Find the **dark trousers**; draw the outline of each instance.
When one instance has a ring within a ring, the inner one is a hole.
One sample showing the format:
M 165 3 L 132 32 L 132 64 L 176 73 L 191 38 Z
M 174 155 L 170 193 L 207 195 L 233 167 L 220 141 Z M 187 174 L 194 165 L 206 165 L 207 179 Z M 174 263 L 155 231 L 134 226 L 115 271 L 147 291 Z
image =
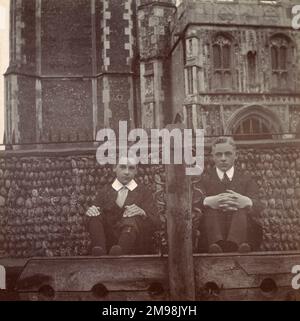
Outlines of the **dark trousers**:
M 229 241 L 234 243 L 238 245 L 242 243 L 247 242 L 248 237 L 247 234 L 247 213 L 243 210 L 234 211 L 230 212 L 224 212 L 217 210 L 211 209 L 207 209 L 207 210 L 204 216 L 204 219 L 208 243 L 208 245 L 222 241 Z
M 141 217 L 122 218 L 121 220 L 112 226 L 105 221 L 101 216 L 95 217 L 89 217 L 88 228 L 91 239 L 91 247 L 100 246 L 108 253 L 110 249 L 113 245 L 120 245 L 122 248 L 122 254 L 133 254 L 137 252 L 137 241 L 141 232 L 140 231 L 140 226 L 139 228 Z

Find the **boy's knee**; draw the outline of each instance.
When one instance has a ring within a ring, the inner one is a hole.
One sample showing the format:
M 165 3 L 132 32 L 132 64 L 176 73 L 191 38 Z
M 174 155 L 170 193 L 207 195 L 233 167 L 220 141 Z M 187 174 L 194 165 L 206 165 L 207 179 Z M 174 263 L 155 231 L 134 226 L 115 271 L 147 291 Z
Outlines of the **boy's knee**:
M 129 228 L 133 231 L 137 233 L 139 233 L 140 228 L 139 227 L 139 222 L 141 218 L 137 216 L 133 217 L 125 218 L 122 219 L 122 224 L 123 228 Z
M 100 216 L 96 216 L 98 217 L 89 217 L 87 222 L 87 226 L 89 230 L 96 228 L 100 227 L 99 226 L 99 225 L 103 225 L 103 218 Z

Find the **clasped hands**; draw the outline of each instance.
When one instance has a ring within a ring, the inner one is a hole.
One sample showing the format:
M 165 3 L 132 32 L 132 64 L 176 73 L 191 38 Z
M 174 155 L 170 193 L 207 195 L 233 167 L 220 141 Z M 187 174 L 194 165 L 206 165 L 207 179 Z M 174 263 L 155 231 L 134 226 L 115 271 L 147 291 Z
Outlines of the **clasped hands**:
M 224 193 L 223 193 L 213 196 L 206 197 L 204 201 L 204 205 L 209 207 L 213 209 L 216 209 L 221 210 L 225 212 L 230 211 L 237 211 L 238 209 L 242 209 L 246 207 L 250 207 L 254 204 L 252 204 L 252 200 L 248 197 L 240 194 L 231 190 L 228 190 Z
M 123 213 L 123 217 L 126 218 L 137 216 L 141 216 L 146 218 L 146 214 L 145 211 L 136 205 L 134 204 L 126 206 L 125 205 L 125 210 Z M 87 210 L 86 215 L 90 217 L 93 217 L 101 215 L 101 210 L 100 208 L 95 206 L 92 206 Z

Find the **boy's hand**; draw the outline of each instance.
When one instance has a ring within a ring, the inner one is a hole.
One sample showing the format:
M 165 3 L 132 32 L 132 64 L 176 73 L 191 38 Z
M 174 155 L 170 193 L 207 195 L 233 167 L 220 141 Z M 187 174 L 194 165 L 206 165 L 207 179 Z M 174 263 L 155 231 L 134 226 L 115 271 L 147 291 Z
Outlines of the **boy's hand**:
M 90 217 L 95 217 L 101 215 L 101 212 L 100 208 L 95 206 L 92 206 L 87 210 L 86 215 Z
M 124 218 L 129 217 L 139 216 L 146 217 L 146 214 L 144 210 L 137 206 L 138 205 L 132 204 L 134 205 L 125 206 L 125 210 L 123 214 L 123 216 Z
M 223 193 L 213 196 L 206 197 L 204 200 L 204 205 L 209 207 L 213 209 L 230 210 L 237 210 L 237 206 L 235 198 L 229 193 Z
M 236 203 L 237 208 L 242 209 L 246 207 L 252 207 L 253 205 L 253 204 L 252 200 L 248 197 L 240 194 L 231 190 L 227 190 L 228 194 L 229 192 L 230 194 Z

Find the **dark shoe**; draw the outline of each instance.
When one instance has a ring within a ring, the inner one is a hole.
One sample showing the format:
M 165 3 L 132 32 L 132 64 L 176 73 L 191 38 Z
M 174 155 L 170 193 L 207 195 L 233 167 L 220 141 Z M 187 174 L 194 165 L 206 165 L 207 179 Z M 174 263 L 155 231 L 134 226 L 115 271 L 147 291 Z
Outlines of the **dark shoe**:
M 118 245 L 113 245 L 115 246 L 112 246 L 109 252 L 109 255 L 114 256 L 119 256 L 123 254 L 123 252 L 122 247 Z
M 209 253 L 223 253 L 223 250 L 222 249 L 218 244 L 214 243 L 210 245 L 209 248 Z
M 92 248 L 91 255 L 94 256 L 101 256 L 105 255 L 105 253 L 104 249 L 100 246 L 96 246 Z
M 251 252 L 251 248 L 249 244 L 247 243 L 243 243 L 239 245 L 238 252 L 242 253 L 246 253 Z

